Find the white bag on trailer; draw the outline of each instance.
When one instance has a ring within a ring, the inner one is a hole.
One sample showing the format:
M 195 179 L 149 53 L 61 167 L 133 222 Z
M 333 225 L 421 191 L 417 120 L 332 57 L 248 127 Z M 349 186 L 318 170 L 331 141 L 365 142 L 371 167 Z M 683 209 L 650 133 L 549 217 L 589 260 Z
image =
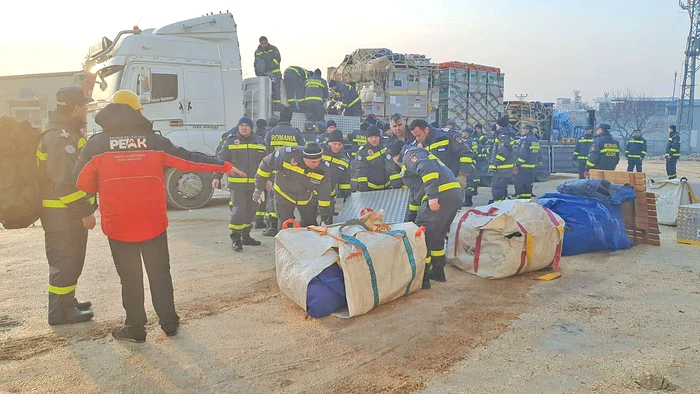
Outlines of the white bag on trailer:
M 556 214 L 534 202 L 524 202 L 520 200 L 509 200 L 458 212 L 451 226 L 446 251 L 447 258 L 450 263 L 467 272 L 489 279 L 504 278 L 522 273 L 540 270 L 554 264 L 554 272 L 558 271 L 564 232 L 564 220 Z
M 658 224 L 677 226 L 678 210 L 679 205 L 686 205 L 700 202 L 685 178 L 680 179 L 655 181 L 653 180 L 647 180 L 647 190 L 656 195 L 656 205 Z
M 305 310 L 307 306 L 307 290 L 309 282 L 326 268 L 337 262 L 343 272 L 348 306 L 347 311 L 339 311 L 334 314 L 343 317 L 351 317 L 364 314 L 377 306 L 391 301 L 419 290 L 422 285 L 427 250 L 424 233 L 413 223 L 402 223 L 390 226 L 391 232 L 371 232 L 358 225 L 328 228 L 328 233 L 337 237 L 342 237 L 344 241 L 306 229 L 289 229 L 280 231 L 276 237 L 276 264 L 278 285 L 284 294 Z

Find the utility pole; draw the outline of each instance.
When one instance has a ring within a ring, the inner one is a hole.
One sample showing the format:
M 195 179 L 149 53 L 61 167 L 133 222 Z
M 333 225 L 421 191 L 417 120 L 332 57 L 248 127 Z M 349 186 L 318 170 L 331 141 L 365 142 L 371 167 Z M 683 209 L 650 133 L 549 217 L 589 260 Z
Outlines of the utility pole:
M 697 69 L 697 60 L 700 53 L 700 2 L 693 0 L 679 0 L 679 4 L 680 8 L 688 12 L 690 23 L 690 27 L 686 45 L 682 87 L 681 88 L 677 110 L 677 126 L 679 130 L 688 133 L 694 128 L 693 120 L 695 88 L 695 80 Z

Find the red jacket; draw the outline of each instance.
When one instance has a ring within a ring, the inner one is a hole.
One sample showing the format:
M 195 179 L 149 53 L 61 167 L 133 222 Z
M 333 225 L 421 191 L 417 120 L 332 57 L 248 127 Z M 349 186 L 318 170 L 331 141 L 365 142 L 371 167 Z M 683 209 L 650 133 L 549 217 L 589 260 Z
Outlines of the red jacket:
M 230 172 L 232 164 L 204 155 L 195 153 L 176 146 L 168 139 L 153 132 L 151 122 L 125 104 L 109 104 L 96 117 L 96 121 L 105 131 L 90 138 L 81 153 L 74 171 L 77 187 L 87 193 L 99 193 L 102 230 L 109 238 L 124 242 L 142 242 L 162 234 L 168 226 L 164 177 L 164 167 L 171 167 L 187 172 Z

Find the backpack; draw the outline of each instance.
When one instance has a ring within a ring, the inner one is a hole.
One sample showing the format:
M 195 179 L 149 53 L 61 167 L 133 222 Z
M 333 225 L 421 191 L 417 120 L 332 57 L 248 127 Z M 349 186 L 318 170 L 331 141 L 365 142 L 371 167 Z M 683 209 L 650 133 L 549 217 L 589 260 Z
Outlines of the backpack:
M 0 224 L 7 229 L 27 228 L 39 219 L 42 207 L 39 170 L 36 155 L 37 148 L 41 134 L 39 130 L 32 128 L 28 122 L 18 122 L 7 116 L 2 116 L 0 120 Z

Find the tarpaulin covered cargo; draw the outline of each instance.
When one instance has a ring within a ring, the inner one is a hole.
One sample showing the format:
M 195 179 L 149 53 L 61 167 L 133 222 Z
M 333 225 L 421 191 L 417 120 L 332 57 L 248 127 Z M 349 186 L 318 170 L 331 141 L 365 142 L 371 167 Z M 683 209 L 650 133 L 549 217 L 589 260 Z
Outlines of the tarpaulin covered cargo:
M 348 317 L 362 315 L 378 305 L 386 303 L 421 289 L 425 265 L 425 258 L 427 251 L 424 234 L 414 223 L 402 223 L 390 226 L 389 232 L 374 232 L 358 225 L 332 227 L 327 229 L 329 235 L 323 235 L 307 229 L 289 229 L 280 231 L 276 238 L 276 264 L 278 285 L 284 294 L 308 312 L 307 296 L 309 283 L 327 268 L 337 263 L 342 270 L 346 295 L 347 310 L 336 312 L 337 316 Z
M 564 220 L 553 212 L 533 202 L 524 202 L 520 200 L 510 200 L 459 212 L 451 225 L 446 254 L 450 263 L 463 270 L 481 277 L 491 279 L 501 278 L 542 269 L 554 264 L 554 270 L 557 272 L 562 249 Z
M 656 195 L 656 206 L 658 223 L 673 226 L 677 225 L 678 213 L 678 207 L 681 205 L 686 205 L 700 202 L 694 192 L 691 186 L 688 184 L 687 179 L 664 180 L 658 181 L 648 180 L 646 189 Z
M 561 217 L 566 222 L 562 254 L 566 256 L 605 250 L 612 251 L 631 248 L 632 244 L 627 237 L 623 216 L 620 207 L 616 205 L 607 206 L 595 199 L 567 194 L 553 193 L 548 193 L 537 199 L 539 204 L 549 209 Z

